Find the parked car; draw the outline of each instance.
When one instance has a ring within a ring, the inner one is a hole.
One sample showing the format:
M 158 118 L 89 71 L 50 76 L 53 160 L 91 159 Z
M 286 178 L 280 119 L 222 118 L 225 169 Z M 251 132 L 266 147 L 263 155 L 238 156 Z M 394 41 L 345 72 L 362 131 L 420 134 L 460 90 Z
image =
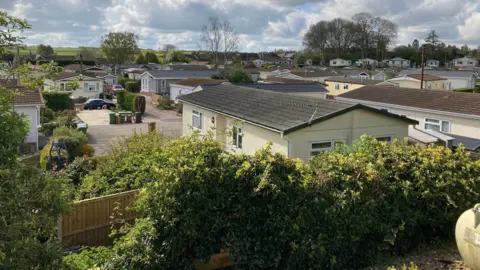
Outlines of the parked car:
M 125 90 L 123 87 L 124 86 L 118 85 L 113 85 L 111 89 L 110 90 L 111 92 L 115 92 Z
M 85 110 L 94 109 L 100 109 L 106 107 L 107 109 L 111 109 L 116 107 L 116 105 L 114 103 L 100 99 L 90 99 L 85 102 L 84 104 L 84 108 Z

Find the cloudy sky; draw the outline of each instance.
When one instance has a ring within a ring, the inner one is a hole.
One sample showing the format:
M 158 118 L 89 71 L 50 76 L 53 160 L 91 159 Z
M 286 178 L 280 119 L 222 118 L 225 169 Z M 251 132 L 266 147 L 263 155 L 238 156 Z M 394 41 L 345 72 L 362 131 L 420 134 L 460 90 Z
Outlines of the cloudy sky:
M 416 38 L 423 40 L 427 31 L 433 28 L 437 31 L 442 41 L 456 45 L 467 44 L 475 47 L 480 44 L 480 0 L 290 0 L 0 0 L 0 8 L 15 16 L 28 19 L 34 28 L 25 33 L 27 44 L 49 44 L 53 46 L 99 46 L 101 36 L 109 31 L 131 31 L 138 34 L 141 48 L 159 49 L 164 43 L 170 43 L 187 50 L 196 49 L 200 30 L 211 15 L 230 20 L 242 39 L 241 51 L 257 51 L 272 50 L 276 48 L 293 49 L 301 48 L 302 38 L 309 25 L 321 20 L 328 20 L 338 17 L 348 18 L 359 12 L 366 12 L 392 20 L 398 24 L 400 30 L 397 44 L 409 44 Z

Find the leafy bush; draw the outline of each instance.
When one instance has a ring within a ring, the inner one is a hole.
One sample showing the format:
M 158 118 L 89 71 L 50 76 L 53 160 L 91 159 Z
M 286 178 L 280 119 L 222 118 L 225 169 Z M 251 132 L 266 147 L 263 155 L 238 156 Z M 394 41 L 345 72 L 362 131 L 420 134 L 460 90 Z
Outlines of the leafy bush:
M 172 109 L 170 97 L 168 96 L 159 96 L 158 99 L 158 103 L 157 108 L 165 110 L 170 110 Z
M 53 130 L 60 126 L 61 125 L 57 122 L 52 122 L 48 123 L 44 123 L 39 129 L 39 132 L 42 132 L 45 136 L 49 136 L 53 135 Z
M 412 262 L 411 262 L 409 266 L 405 265 L 402 266 L 400 270 L 420 270 L 420 269 L 417 265 Z M 392 266 L 387 269 L 388 270 L 396 270 L 398 269 L 393 266 Z
M 130 138 L 117 141 L 112 144 L 112 153 L 102 157 L 98 162 L 98 167 L 87 175 L 78 190 L 78 199 L 88 198 L 141 188 L 147 183 L 155 180 L 155 169 L 159 163 L 155 160 L 160 158 L 163 151 L 163 147 L 167 140 L 161 137 L 156 133 L 149 133 L 147 134 L 136 134 Z
M 130 81 L 126 82 L 125 87 L 125 89 L 129 92 L 136 93 L 140 92 L 141 85 L 141 81 L 139 80 L 133 80 L 135 81 Z
M 68 166 L 63 173 L 64 173 L 65 176 L 71 180 L 73 185 L 77 187 L 78 186 L 79 186 L 85 176 L 89 174 L 91 171 L 95 170 L 98 162 L 98 159 L 89 157 L 80 157 L 78 158 L 77 158 L 70 164 Z
M 458 88 L 453 91 L 458 92 L 471 92 L 469 93 L 473 92 L 473 89 L 472 88 Z
M 72 100 L 70 97 L 71 93 L 53 92 L 43 92 L 43 96 L 46 101 L 46 106 L 52 110 L 55 111 L 69 110 L 74 109 L 74 105 Z
M 54 120 L 56 116 L 54 111 L 49 108 L 45 106 L 43 106 L 40 108 L 41 122 L 42 124 L 50 122 Z
M 80 254 L 70 254 L 64 257 L 63 258 L 63 262 L 66 270 L 76 270 L 95 269 L 100 266 L 108 263 L 108 261 L 113 254 L 111 248 L 105 247 L 83 247 Z
M 88 144 L 84 144 L 86 145 L 83 145 L 80 153 L 79 156 L 82 156 L 93 157 L 94 153 L 95 153 L 95 149 L 93 148 L 94 147 Z
M 60 138 L 64 140 L 68 153 L 70 157 L 70 161 L 73 161 L 74 158 L 83 155 L 83 147 L 88 141 L 87 136 L 83 132 L 63 126 L 55 129 L 53 133 L 54 138 Z
M 252 83 L 253 81 L 251 77 L 247 72 L 242 69 L 238 69 L 238 68 L 232 70 L 228 77 L 228 80 L 232 83 Z
M 381 252 L 403 253 L 433 239 L 452 237 L 452 229 L 458 216 L 475 203 L 480 191 L 480 161 L 472 161 L 461 146 L 454 152 L 443 147 L 420 147 L 397 141 L 389 144 L 365 136 L 350 146 L 340 147 L 313 158 L 310 165 L 272 153 L 268 147 L 251 156 L 226 153 L 222 145 L 210 136 L 196 134 L 173 140 L 162 139 L 155 133 L 139 135 L 120 143 L 109 157 L 86 177 L 81 187 L 84 197 L 144 187 L 136 204 L 136 210 L 144 217 L 115 244 L 113 257 L 107 269 L 115 269 L 120 267 L 148 269 L 191 269 L 193 260 L 204 259 L 228 247 L 235 269 L 356 269 L 374 262 Z

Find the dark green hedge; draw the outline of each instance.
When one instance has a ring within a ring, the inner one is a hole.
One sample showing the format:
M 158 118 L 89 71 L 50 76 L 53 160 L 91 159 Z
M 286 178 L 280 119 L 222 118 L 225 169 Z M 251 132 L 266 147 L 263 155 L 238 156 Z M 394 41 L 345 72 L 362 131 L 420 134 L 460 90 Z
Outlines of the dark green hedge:
M 51 92 L 43 92 L 43 98 L 44 98 L 46 102 L 46 106 L 50 109 L 56 111 L 69 110 L 74 109 L 74 105 L 73 101 L 70 97 L 71 93 Z
M 145 111 L 145 101 L 146 103 L 145 97 L 136 93 L 132 93 L 125 91 L 120 91 L 118 92 L 117 93 L 117 103 L 120 105 L 121 109 L 128 111 L 135 112 L 137 111 L 137 108 L 135 108 L 135 99 L 138 97 L 144 101 L 139 103 L 144 105 L 140 106 L 139 111 L 143 114 Z
M 140 92 L 141 85 L 141 81 L 140 80 L 137 80 L 133 81 L 129 81 L 125 83 L 125 89 L 129 92 L 136 93 Z

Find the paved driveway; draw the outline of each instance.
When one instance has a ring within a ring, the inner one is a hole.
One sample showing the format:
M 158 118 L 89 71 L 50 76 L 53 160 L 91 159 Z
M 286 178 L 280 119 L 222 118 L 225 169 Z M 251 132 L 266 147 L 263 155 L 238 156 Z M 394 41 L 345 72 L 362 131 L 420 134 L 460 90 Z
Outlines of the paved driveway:
M 90 143 L 96 150 L 96 155 L 102 155 L 107 153 L 111 149 L 110 142 L 115 139 L 123 136 L 127 137 L 130 136 L 136 132 L 148 132 L 148 122 L 156 122 L 157 129 L 163 136 L 170 137 L 176 137 L 181 135 L 182 119 L 173 111 L 162 111 L 150 105 L 151 106 L 147 106 L 146 112 L 140 124 L 119 124 L 109 125 L 109 110 L 96 110 L 80 111 L 77 115 L 78 117 L 88 124 L 88 128 L 87 135 Z

